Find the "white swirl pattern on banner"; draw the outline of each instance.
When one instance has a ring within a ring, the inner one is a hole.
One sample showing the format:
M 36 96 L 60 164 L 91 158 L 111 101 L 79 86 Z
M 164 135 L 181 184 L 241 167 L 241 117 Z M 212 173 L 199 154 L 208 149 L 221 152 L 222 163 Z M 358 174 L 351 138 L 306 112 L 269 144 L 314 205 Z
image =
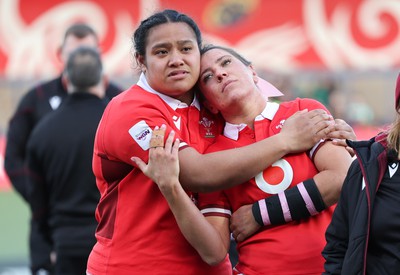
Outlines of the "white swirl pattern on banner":
M 19 1 L 11 0 L 2 0 L 0 3 L 0 46 L 7 55 L 8 61 L 5 71 L 6 77 L 11 79 L 20 78 L 37 78 L 44 77 L 58 73 L 59 66 L 56 54 L 57 50 L 62 40 L 63 31 L 72 23 L 79 19 L 83 19 L 90 25 L 94 26 L 101 42 L 107 31 L 107 18 L 104 10 L 97 4 L 93 2 L 83 1 L 67 2 L 59 4 L 48 10 L 29 24 L 28 26 L 23 21 L 18 11 L 18 7 Z M 120 14 L 115 20 L 115 37 L 111 48 L 103 54 L 106 72 L 113 73 L 130 74 L 132 70 L 129 57 L 131 46 L 130 38 L 132 34 L 134 25 L 130 16 L 127 12 L 126 14 Z
M 324 11 L 325 9 L 323 1 L 307 0 L 304 3 L 303 16 L 307 35 L 314 48 L 327 67 L 334 70 L 348 68 L 370 69 L 373 68 L 389 68 L 394 66 L 399 63 L 400 57 L 399 53 L 400 45 L 400 31 L 397 31 L 396 36 L 391 38 L 391 41 L 380 47 L 366 48 L 359 44 L 352 34 L 351 22 L 352 16 L 352 12 L 356 14 L 356 25 L 369 40 L 379 39 L 387 35 L 389 29 L 395 27 L 400 29 L 400 2 L 391 0 L 377 1 L 364 1 L 360 2 L 359 9 L 355 11 L 346 7 L 344 3 L 335 9 L 329 22 Z M 381 20 L 384 14 L 391 17 L 396 26 L 391 25 L 390 22 Z
M 286 21 L 280 25 L 252 32 L 231 46 L 224 38 L 208 33 L 202 34 L 207 42 L 227 45 L 235 48 L 253 62 L 258 70 L 292 71 L 303 67 L 300 57 L 309 51 L 319 57 L 320 61 L 317 65 L 331 70 L 350 69 L 371 69 L 392 68 L 400 64 L 400 1 L 393 0 L 365 1 L 354 2 L 338 1 L 333 9 L 327 14 L 324 0 L 302 0 L 302 13 L 303 25 L 292 21 Z M 79 17 L 97 28 L 100 38 L 105 37 L 112 27 L 115 34 L 111 45 L 103 55 L 106 72 L 112 75 L 128 76 L 132 74 L 131 37 L 137 23 L 151 12 L 161 6 L 161 1 L 153 0 L 144 0 L 138 1 L 139 18 L 135 18 L 127 11 L 112 15 L 112 24 L 108 25 L 107 11 L 96 2 L 84 1 L 68 1 L 55 5 L 27 24 L 19 13 L 19 0 L 0 0 L 0 49 L 6 55 L 7 61 L 4 68 L 6 78 L 40 78 L 56 74 L 60 65 L 56 58 L 56 51 L 61 39 L 59 30 L 64 30 Z M 374 42 L 375 47 L 365 47 L 353 33 L 356 28 L 358 37 L 362 36 L 364 40 Z

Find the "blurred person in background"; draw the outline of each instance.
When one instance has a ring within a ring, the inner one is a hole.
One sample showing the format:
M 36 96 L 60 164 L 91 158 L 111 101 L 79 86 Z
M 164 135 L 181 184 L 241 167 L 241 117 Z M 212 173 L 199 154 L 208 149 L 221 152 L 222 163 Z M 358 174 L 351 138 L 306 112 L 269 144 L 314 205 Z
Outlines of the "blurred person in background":
M 356 142 L 348 141 L 349 145 L 354 149 L 357 157 L 353 162 L 347 174 L 339 201 L 333 215 L 331 222 L 326 231 L 326 239 L 327 243 L 322 253 L 325 260 L 325 274 L 399 274 L 400 268 L 400 256 L 399 252 L 400 234 L 400 172 L 399 168 L 400 136 L 400 74 L 397 79 L 395 94 L 395 102 L 396 116 L 394 121 L 389 128 L 369 140 Z
M 55 249 L 55 275 L 78 275 L 85 274 L 88 256 L 95 242 L 95 231 L 97 224 L 95 217 L 95 210 L 100 197 L 92 169 L 93 146 L 96 129 L 107 103 L 104 97 L 105 92 L 100 55 L 95 48 L 87 47 L 80 47 L 71 53 L 65 69 L 65 78 L 67 89 L 69 94 L 59 108 L 41 120 L 33 130 L 28 141 L 26 163 L 28 175 L 28 197 L 31 207 L 33 220 L 38 224 L 39 234 Z
M 23 199 L 29 203 L 27 196 L 26 175 L 26 171 L 24 167 L 24 163 L 26 155 L 26 147 L 27 141 L 33 129 L 38 122 L 49 113 L 57 109 L 60 105 L 67 95 L 67 89 L 65 76 L 63 73 L 56 78 L 32 88 L 24 95 L 19 104 L 9 123 L 7 135 L 7 140 L 4 166 L 7 174 L 15 190 L 21 195 Z M 66 30 L 63 41 L 58 53 L 60 59 L 64 67 L 71 52 L 80 46 L 88 46 L 99 50 L 99 42 L 96 32 L 88 25 L 82 23 L 78 23 L 71 26 Z M 30 262 L 32 274 L 36 274 L 37 270 L 51 270 L 50 252 L 52 248 L 45 240 L 40 239 L 40 235 L 36 234 L 37 228 L 34 221 L 31 221 L 29 246 Z M 104 79 L 106 86 L 105 98 L 110 99 L 120 93 L 122 89 Z

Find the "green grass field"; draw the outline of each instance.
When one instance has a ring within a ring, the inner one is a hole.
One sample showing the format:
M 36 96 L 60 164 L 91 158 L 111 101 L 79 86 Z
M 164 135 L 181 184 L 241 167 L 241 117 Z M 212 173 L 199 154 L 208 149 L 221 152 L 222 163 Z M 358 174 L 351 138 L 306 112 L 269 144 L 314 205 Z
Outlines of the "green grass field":
M 30 215 L 28 206 L 18 194 L 11 190 L 9 191 L 0 191 L 0 266 L 5 266 L 11 264 L 24 265 L 28 263 L 28 231 Z

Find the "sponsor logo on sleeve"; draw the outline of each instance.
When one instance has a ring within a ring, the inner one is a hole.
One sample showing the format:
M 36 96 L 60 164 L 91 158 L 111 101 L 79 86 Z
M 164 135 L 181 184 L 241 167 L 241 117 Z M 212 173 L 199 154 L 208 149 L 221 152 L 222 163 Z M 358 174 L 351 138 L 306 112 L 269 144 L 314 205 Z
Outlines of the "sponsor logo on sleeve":
M 149 145 L 150 139 L 152 134 L 152 130 L 143 119 L 142 121 L 141 121 L 137 123 L 129 129 L 129 133 L 130 135 L 137 143 L 143 150 L 148 150 L 150 146 Z

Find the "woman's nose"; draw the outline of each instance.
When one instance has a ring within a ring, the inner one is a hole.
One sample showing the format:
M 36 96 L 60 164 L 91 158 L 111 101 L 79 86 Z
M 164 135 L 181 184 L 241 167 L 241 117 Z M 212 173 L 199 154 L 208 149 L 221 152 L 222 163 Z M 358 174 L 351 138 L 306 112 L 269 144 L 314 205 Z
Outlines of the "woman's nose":
M 228 76 L 228 74 L 224 71 L 220 71 L 216 74 L 217 76 L 218 83 L 219 81 L 220 83 L 223 79 L 223 78 Z
M 176 52 L 172 52 L 170 58 L 169 62 L 169 66 L 179 66 L 183 64 L 184 64 L 184 62 L 181 54 Z

